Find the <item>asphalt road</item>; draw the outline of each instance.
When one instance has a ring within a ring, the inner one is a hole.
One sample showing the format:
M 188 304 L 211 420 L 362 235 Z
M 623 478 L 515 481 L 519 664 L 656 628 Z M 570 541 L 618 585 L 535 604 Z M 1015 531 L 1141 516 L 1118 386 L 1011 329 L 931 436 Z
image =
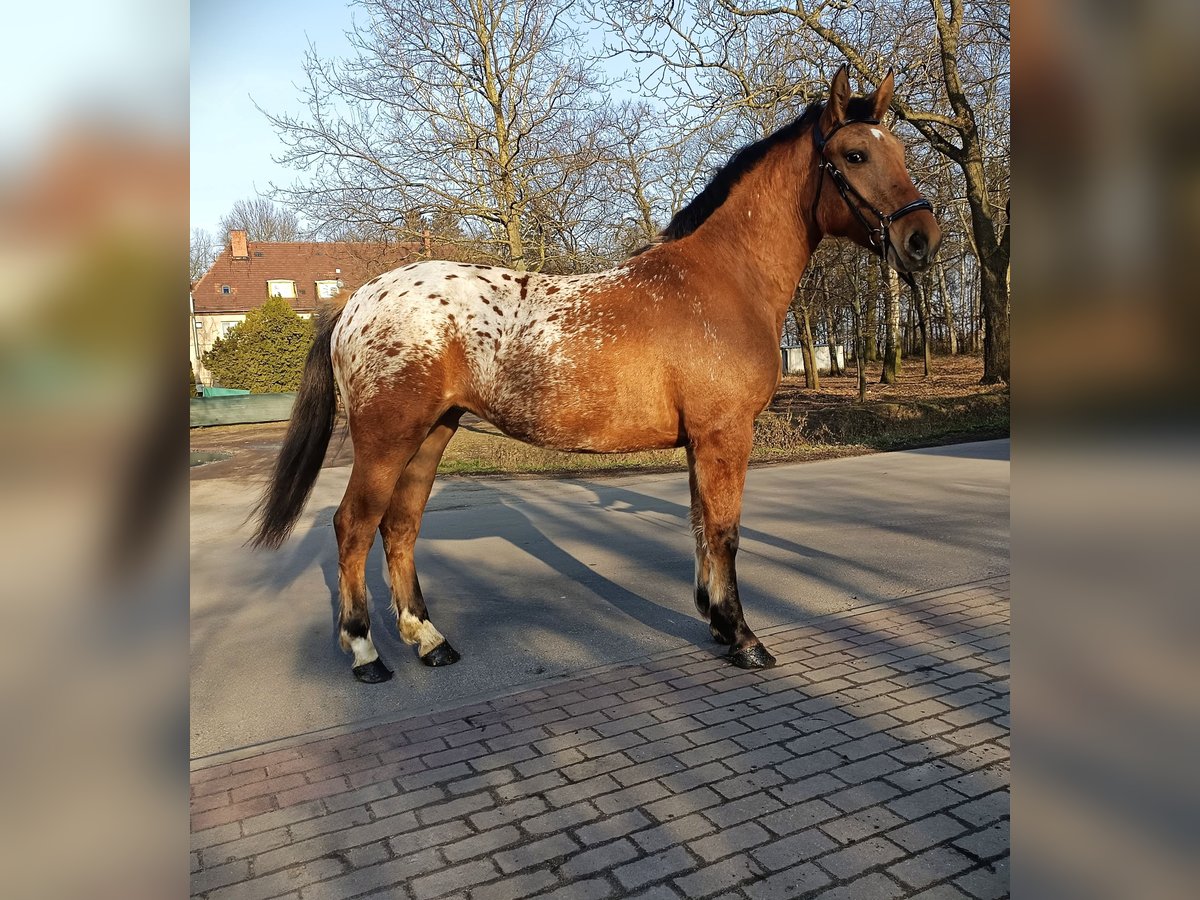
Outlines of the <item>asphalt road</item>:
M 250 531 L 243 523 L 258 491 L 258 479 L 212 478 L 192 481 L 191 604 L 192 758 L 374 718 L 412 715 L 502 694 L 520 685 L 688 645 L 713 646 L 691 603 L 692 557 L 686 474 L 648 475 L 558 480 L 439 478 L 428 508 L 417 550 L 418 571 L 433 621 L 464 658 L 449 668 L 427 669 L 396 636 L 378 540 L 367 565 L 376 645 L 396 677 L 382 685 L 359 685 L 334 638 L 337 557 L 331 521 L 350 471 L 348 467 L 325 468 L 293 537 L 278 552 L 251 551 L 242 546 Z M 745 501 L 738 566 L 742 599 L 750 626 L 759 628 L 1009 572 L 1009 441 L 1002 440 L 750 470 Z

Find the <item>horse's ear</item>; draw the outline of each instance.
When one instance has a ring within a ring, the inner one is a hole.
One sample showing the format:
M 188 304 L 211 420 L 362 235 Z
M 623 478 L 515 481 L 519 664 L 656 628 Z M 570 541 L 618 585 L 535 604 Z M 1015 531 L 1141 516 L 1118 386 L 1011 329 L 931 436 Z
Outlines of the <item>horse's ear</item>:
M 890 68 L 886 76 L 872 95 L 868 99 L 873 105 L 872 118 L 881 121 L 888 110 L 894 93 L 894 72 Z
M 843 63 L 831 81 L 829 98 L 822 115 L 821 123 L 823 131 L 828 134 L 832 128 L 844 122 L 851 92 L 847 66 Z

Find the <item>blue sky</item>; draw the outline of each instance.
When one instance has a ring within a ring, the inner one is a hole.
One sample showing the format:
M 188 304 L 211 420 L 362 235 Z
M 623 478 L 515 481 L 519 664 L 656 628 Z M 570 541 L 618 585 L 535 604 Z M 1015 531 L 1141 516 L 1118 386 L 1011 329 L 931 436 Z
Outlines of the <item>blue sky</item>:
M 236 202 L 268 191 L 271 183 L 291 184 L 300 174 L 271 161 L 282 150 L 276 134 L 254 103 L 271 112 L 300 111 L 300 93 L 294 85 L 303 79 L 302 58 L 310 40 L 322 57 L 346 56 L 350 49 L 344 33 L 352 26 L 354 12 L 345 0 L 193 0 L 191 7 L 191 41 L 190 68 L 191 226 L 207 228 L 221 242 L 216 223 Z M 611 75 L 618 76 L 626 64 L 624 60 L 604 66 Z M 588 38 L 598 50 L 599 40 Z
M 47 142 L 78 129 L 115 128 L 126 137 L 140 132 L 159 140 L 176 141 L 186 119 L 188 32 L 185 5 L 159 0 L 61 0 L 51 8 L 37 3 L 6 3 L 3 14 L 4 49 L 0 56 L 0 82 L 3 86 L 3 126 L 0 130 L 0 173 L 10 167 L 37 166 Z
M 297 174 L 272 162 L 280 148 L 277 137 L 254 103 L 272 111 L 299 109 L 299 93 L 293 85 L 301 80 L 303 53 L 310 39 L 322 55 L 343 55 L 349 50 L 344 35 L 352 20 L 350 7 L 340 0 L 193 0 L 191 7 L 191 225 L 217 232 L 217 222 L 236 201 L 267 190 L 271 181 L 289 184 Z

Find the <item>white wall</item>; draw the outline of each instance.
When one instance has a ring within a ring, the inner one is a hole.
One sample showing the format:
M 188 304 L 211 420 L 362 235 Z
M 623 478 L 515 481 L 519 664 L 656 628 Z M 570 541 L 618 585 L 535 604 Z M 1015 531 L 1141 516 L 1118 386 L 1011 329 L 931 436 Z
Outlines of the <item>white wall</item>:
M 783 363 L 783 375 L 804 373 L 803 353 L 801 347 L 783 347 L 781 351 Z M 831 370 L 830 359 L 830 348 L 826 346 L 816 346 L 814 349 L 818 371 L 827 373 Z M 845 361 L 844 346 L 840 344 L 835 347 L 840 369 L 845 367 Z
M 188 326 L 194 333 L 194 338 L 189 345 L 189 353 L 193 369 L 199 384 L 212 385 L 211 373 L 203 365 L 199 358 L 211 348 L 216 339 L 222 335 L 222 322 L 243 322 L 246 317 L 243 313 L 209 313 L 190 316 Z

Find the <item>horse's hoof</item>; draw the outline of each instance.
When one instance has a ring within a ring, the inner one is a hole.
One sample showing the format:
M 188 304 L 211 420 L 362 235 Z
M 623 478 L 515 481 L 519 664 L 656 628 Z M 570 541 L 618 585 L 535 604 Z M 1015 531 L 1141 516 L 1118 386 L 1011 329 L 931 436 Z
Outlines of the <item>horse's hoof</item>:
M 776 660 L 766 649 L 761 642 L 745 648 L 730 651 L 729 658 L 734 665 L 743 669 L 755 669 L 770 668 L 776 664 Z
M 353 667 L 352 671 L 356 679 L 361 682 L 371 684 L 386 682 L 393 677 L 393 673 L 382 662 L 381 658 L 377 658 L 368 663 Z
M 710 633 L 714 641 L 725 646 L 731 644 L 731 640 L 725 637 L 714 627 L 710 625 Z
M 444 641 L 419 659 L 427 666 L 434 667 L 452 665 L 461 659 L 460 655 L 455 651 L 447 641 Z

